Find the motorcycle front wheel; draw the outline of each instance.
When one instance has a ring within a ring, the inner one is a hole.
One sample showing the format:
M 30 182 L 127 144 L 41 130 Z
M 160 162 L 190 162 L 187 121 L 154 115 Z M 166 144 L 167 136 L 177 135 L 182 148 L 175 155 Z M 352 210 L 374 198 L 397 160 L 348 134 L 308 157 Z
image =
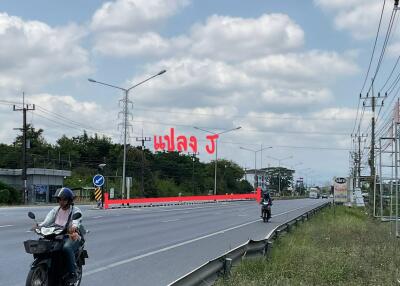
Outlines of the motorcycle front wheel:
M 76 286 L 80 286 L 82 278 L 82 265 L 78 265 L 77 270 L 77 279 L 75 283 L 72 285 Z
M 30 270 L 27 277 L 26 282 L 26 286 L 49 286 L 48 281 L 48 273 L 47 268 L 43 265 L 38 265 Z

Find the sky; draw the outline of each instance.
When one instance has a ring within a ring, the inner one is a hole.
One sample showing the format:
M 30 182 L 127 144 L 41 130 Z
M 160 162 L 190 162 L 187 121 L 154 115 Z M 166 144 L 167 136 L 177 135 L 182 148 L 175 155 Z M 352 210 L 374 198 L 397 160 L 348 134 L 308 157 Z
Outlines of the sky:
M 359 97 L 368 67 L 381 13 L 383 1 L 379 0 L 250 0 L 246 1 L 232 0 L 125 0 L 107 1 L 1 0 L 0 5 L 0 142 L 10 144 L 18 134 L 17 128 L 22 126 L 22 113 L 13 111 L 13 105 L 22 106 L 22 93 L 25 92 L 25 103 L 35 104 L 35 110 L 28 113 L 28 122 L 36 128 L 44 128 L 44 138 L 53 145 L 62 135 L 77 136 L 84 132 L 112 137 L 113 142 L 122 143 L 121 90 L 90 82 L 88 78 L 127 89 L 164 69 L 168 71 L 130 90 L 129 141 L 130 145 L 139 145 L 135 137 L 142 136 L 166 135 L 172 127 L 177 135 L 196 136 L 199 142 L 199 158 L 206 163 L 216 157 L 205 151 L 207 133 L 197 130 L 194 126 L 217 133 L 240 126 L 240 129 L 220 135 L 218 142 L 218 157 L 233 161 L 245 168 L 283 166 L 296 169 L 296 177 L 305 177 L 315 184 L 324 184 L 336 176 L 347 176 L 349 172 L 349 151 L 353 150 L 352 134 L 360 114 Z M 380 70 L 384 74 L 391 69 L 400 47 L 398 33 L 395 28 Z M 376 55 L 380 54 L 394 1 L 387 1 L 382 20 L 382 34 L 378 38 Z M 262 152 L 254 152 L 241 149 L 241 147 L 253 150 L 270 147 Z M 364 121 L 369 120 L 369 111 L 365 108 Z M 153 142 L 147 142 L 147 147 L 153 150 Z M 372 71 L 378 59 L 374 58 Z M 361 127 L 369 124 L 361 121 Z

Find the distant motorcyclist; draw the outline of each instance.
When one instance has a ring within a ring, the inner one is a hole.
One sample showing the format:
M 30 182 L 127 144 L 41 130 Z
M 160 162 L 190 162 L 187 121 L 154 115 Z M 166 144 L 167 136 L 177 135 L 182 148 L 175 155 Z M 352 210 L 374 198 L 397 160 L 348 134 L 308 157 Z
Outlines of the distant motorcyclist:
M 81 223 L 82 215 L 79 219 L 73 220 L 71 219 L 73 214 L 78 213 L 82 213 L 80 209 L 74 206 L 73 199 L 74 199 L 74 195 L 71 189 L 64 187 L 57 190 L 54 196 L 57 199 L 59 206 L 52 209 L 47 215 L 44 221 L 38 224 L 39 227 L 45 226 L 50 226 L 54 224 L 62 226 L 67 229 L 68 235 L 64 238 L 63 251 L 67 258 L 67 266 L 69 274 L 66 280 L 73 284 L 77 278 L 76 269 L 75 253 L 79 247 L 81 238 L 80 231 L 82 227 Z
M 271 207 L 272 205 L 272 199 L 269 191 L 267 190 L 266 190 L 262 192 L 262 196 L 260 204 L 264 203 L 262 202 L 267 202 Z M 263 210 L 261 207 L 261 217 L 263 217 Z

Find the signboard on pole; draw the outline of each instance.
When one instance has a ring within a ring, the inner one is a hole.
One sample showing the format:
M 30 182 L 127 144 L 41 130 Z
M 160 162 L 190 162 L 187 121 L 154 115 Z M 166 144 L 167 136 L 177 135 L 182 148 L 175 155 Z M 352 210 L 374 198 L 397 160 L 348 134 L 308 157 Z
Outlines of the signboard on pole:
M 346 203 L 347 201 L 347 196 L 348 192 L 347 187 L 347 179 L 343 177 L 335 177 L 334 180 L 334 201 L 337 202 L 342 203 Z
M 104 176 L 103 176 L 100 174 L 96 174 L 93 178 L 93 183 L 96 187 L 100 187 L 103 186 L 103 185 L 105 181 Z

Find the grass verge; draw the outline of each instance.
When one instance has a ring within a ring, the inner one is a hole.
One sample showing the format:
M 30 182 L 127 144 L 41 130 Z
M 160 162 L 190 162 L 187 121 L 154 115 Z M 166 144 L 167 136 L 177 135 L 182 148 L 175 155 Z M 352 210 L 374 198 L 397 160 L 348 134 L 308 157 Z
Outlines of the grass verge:
M 400 265 L 399 240 L 389 234 L 391 226 L 387 223 L 382 223 L 367 216 L 364 209 L 341 207 L 335 207 L 335 211 L 331 208 L 323 210 L 309 221 L 295 229 L 288 235 L 282 237 L 275 241 L 269 259 L 261 258 L 244 260 L 239 266 L 235 267 L 230 278 L 217 281 L 216 286 L 261 285 L 379 285 L 400 285 L 400 278 L 398 269 Z

